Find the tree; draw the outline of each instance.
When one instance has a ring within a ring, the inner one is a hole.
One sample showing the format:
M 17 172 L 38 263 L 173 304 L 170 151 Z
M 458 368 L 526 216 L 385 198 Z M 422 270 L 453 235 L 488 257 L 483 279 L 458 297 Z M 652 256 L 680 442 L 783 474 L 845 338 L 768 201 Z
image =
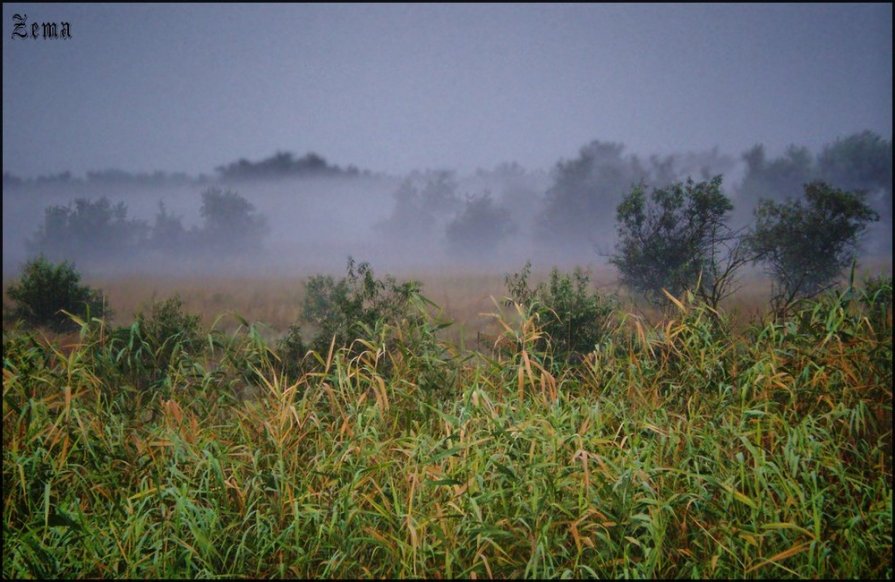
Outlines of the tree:
M 581 248 L 582 241 L 593 245 L 601 240 L 601 227 L 610 227 L 605 210 L 616 205 L 625 191 L 646 179 L 648 174 L 636 156 L 623 157 L 624 144 L 595 141 L 581 149 L 577 158 L 559 162 L 553 172 L 553 184 L 547 192 L 543 211 L 537 219 L 536 233 L 542 241 L 565 246 L 571 250 Z
M 691 179 L 654 190 L 648 199 L 643 185 L 633 188 L 617 208 L 618 239 L 615 253 L 610 260 L 619 270 L 624 284 L 642 293 L 656 303 L 663 299 L 662 289 L 679 296 L 685 289 L 693 289 L 699 297 L 715 308 L 721 300 L 732 293 L 735 273 L 747 260 L 739 234 L 728 227 L 727 218 L 733 206 L 721 190 L 722 179 L 720 175 L 708 181 L 694 183 Z
M 264 217 L 256 213 L 254 206 L 236 192 L 211 188 L 202 193 L 202 204 L 200 213 L 204 220 L 201 236 L 205 243 L 213 250 L 229 252 L 259 250 L 265 232 L 266 222 Z
M 738 199 L 747 215 L 753 211 L 760 199 L 784 200 L 816 176 L 816 169 L 813 157 L 807 148 L 791 145 L 781 157 L 768 160 L 763 145 L 758 144 L 741 156 L 746 164 L 746 172 L 740 185 Z
M 818 171 L 820 179 L 833 186 L 851 191 L 860 190 L 867 192 L 867 203 L 880 214 L 880 224 L 868 229 L 868 238 L 874 238 L 874 242 L 867 245 L 888 255 L 892 245 L 892 222 L 893 168 L 892 143 L 869 130 L 836 140 L 834 143 L 826 145 L 818 156 Z
M 422 172 L 415 172 L 402 181 L 398 189 L 394 192 L 395 206 L 389 218 L 377 224 L 376 228 L 391 239 L 402 242 L 411 241 L 417 244 L 425 240 L 431 240 L 432 234 L 442 228 L 448 216 L 463 205 L 456 193 L 458 185 L 453 172 L 444 170 Z
M 447 225 L 446 234 L 449 249 L 455 254 L 461 256 L 483 256 L 482 250 L 493 249 L 498 245 L 503 238 L 512 232 L 513 226 L 508 210 L 494 205 L 489 192 L 482 195 L 468 198 L 462 212 L 457 215 L 454 220 Z
M 144 242 L 149 229 L 145 221 L 127 218 L 127 206 L 122 202 L 113 205 L 106 196 L 94 201 L 80 197 L 74 201 L 74 207 L 54 205 L 46 208 L 44 222 L 29 245 L 33 251 L 46 254 L 52 258 L 61 258 L 110 257 L 130 253 Z
M 100 292 L 79 284 L 81 276 L 75 269 L 74 265 L 66 261 L 55 265 L 41 255 L 25 264 L 19 283 L 10 285 L 8 289 L 8 295 L 17 305 L 14 316 L 31 325 L 46 326 L 57 331 L 66 331 L 78 327 L 62 310 L 84 318 L 88 313 L 92 316 L 103 316 L 108 315 Z
M 838 139 L 834 143 L 826 145 L 818 156 L 818 171 L 821 179 L 831 185 L 851 191 L 856 190 L 870 191 L 880 190 L 888 192 L 888 209 L 891 210 L 892 183 L 893 179 L 892 142 L 870 131 L 866 131 Z
M 351 177 L 360 175 L 358 168 L 350 167 L 344 170 L 337 165 L 330 165 L 326 159 L 318 154 L 311 152 L 300 158 L 296 158 L 292 152 L 278 151 L 272 156 L 257 162 L 252 162 L 243 158 L 235 162 L 216 168 L 222 179 L 226 181 L 240 181 L 264 179 L 276 179 L 290 177 L 347 176 Z
M 764 264 L 774 281 L 772 303 L 777 313 L 784 313 L 797 299 L 814 296 L 830 287 L 836 276 L 854 260 L 861 234 L 866 230 L 868 223 L 879 219 L 879 215 L 866 204 L 866 193 L 859 191 L 844 191 L 817 180 L 804 186 L 805 200 L 792 200 L 781 203 L 770 200 L 761 200 L 755 212 L 756 226 L 746 241 L 756 260 Z
M 150 247 L 160 250 L 177 252 L 186 249 L 189 234 L 183 227 L 180 217 L 172 214 L 168 212 L 163 201 L 159 201 L 159 209 L 156 215 L 154 224 L 149 241 Z

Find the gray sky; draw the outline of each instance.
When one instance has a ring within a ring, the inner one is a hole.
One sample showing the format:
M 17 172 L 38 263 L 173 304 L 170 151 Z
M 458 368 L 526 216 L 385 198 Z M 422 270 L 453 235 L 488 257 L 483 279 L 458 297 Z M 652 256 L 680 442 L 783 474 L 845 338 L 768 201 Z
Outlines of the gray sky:
M 211 174 L 216 166 L 244 157 L 255 161 L 279 150 L 320 153 L 334 163 L 399 174 L 417 168 L 449 167 L 465 171 L 509 161 L 546 170 L 593 139 L 625 142 L 630 151 L 644 154 L 707 149 L 715 145 L 734 156 L 759 141 L 774 153 L 793 143 L 817 147 L 840 136 L 870 128 L 889 140 L 892 134 L 892 5 L 269 5 L 32 5 L 3 4 L 3 170 L 22 176 L 116 168 L 132 171 L 176 171 Z M 73 38 L 67 40 L 11 39 L 14 13 L 27 14 L 28 22 L 69 21 Z

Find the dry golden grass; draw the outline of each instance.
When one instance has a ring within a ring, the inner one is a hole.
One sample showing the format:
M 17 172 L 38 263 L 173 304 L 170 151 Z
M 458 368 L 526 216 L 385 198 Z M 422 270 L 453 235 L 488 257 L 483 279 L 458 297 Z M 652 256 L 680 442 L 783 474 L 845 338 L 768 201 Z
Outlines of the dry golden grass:
M 222 314 L 235 313 L 251 322 L 260 322 L 269 327 L 266 334 L 269 338 L 279 337 L 299 318 L 304 297 L 304 283 L 313 273 L 295 273 L 276 277 L 238 276 L 190 277 L 151 274 L 85 278 L 84 283 L 103 291 L 113 311 L 113 323 L 127 326 L 141 310 L 146 310 L 152 303 L 179 294 L 187 312 L 200 315 L 203 326 L 211 326 Z M 495 301 L 500 302 L 506 295 L 504 276 L 510 269 L 498 270 L 448 268 L 423 271 L 398 271 L 393 274 L 400 280 L 414 279 L 422 283 L 423 294 L 443 309 L 444 316 L 455 323 L 446 333 L 446 340 L 473 342 L 478 334 L 492 335 L 500 331 L 491 315 L 496 310 Z M 741 275 L 737 292 L 722 304 L 736 324 L 745 324 L 766 315 L 770 292 L 770 280 L 761 272 L 753 271 Z M 591 276 L 592 285 L 607 293 L 619 293 L 628 310 L 636 312 L 652 322 L 663 318 L 659 311 L 634 297 L 619 285 L 617 273 L 610 265 L 589 265 L 584 268 Z M 893 272 L 891 258 L 866 260 L 858 269 L 857 278 Z M 536 284 L 548 278 L 550 268 L 539 268 L 532 271 L 531 283 Z M 238 326 L 238 319 L 226 316 L 217 323 L 221 330 L 231 330 Z M 12 307 L 5 290 L 11 281 L 3 281 L 4 323 Z

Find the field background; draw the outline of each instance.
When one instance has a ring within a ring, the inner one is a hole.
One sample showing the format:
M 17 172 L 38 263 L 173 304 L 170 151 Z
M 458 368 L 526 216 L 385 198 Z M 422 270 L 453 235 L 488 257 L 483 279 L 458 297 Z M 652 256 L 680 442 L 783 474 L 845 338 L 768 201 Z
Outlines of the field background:
M 83 282 L 104 292 L 113 311 L 113 324 L 130 325 L 136 313 L 147 310 L 152 303 L 179 294 L 186 312 L 200 315 L 202 325 L 209 327 L 216 323 L 222 331 L 233 331 L 239 324 L 238 319 L 225 315 L 235 313 L 251 322 L 263 323 L 260 333 L 268 340 L 279 339 L 300 316 L 305 282 L 318 272 L 297 270 L 287 274 L 216 276 L 196 276 L 149 274 L 132 274 L 116 276 L 84 277 Z M 373 264 L 375 276 L 393 275 L 399 280 L 416 280 L 422 283 L 422 294 L 437 304 L 454 324 L 442 332 L 443 338 L 467 346 L 480 334 L 487 336 L 497 332 L 499 328 L 491 315 L 506 295 L 505 275 L 520 270 L 522 266 L 505 270 L 463 268 L 380 270 Z M 770 279 L 759 270 L 750 270 L 739 277 L 739 291 L 722 303 L 736 327 L 761 319 L 767 313 L 771 284 Z M 663 316 L 659 311 L 630 294 L 619 283 L 615 268 L 608 265 L 581 265 L 590 274 L 592 288 L 621 297 L 625 308 L 655 322 Z M 859 282 L 865 277 L 892 273 L 892 259 L 888 258 L 868 258 L 857 265 L 856 278 Z M 531 278 L 532 285 L 549 277 L 550 268 L 533 268 Z M 8 314 L 13 307 L 5 291 L 14 278 L 4 278 L 3 313 Z M 335 270 L 332 275 L 337 279 L 345 274 Z

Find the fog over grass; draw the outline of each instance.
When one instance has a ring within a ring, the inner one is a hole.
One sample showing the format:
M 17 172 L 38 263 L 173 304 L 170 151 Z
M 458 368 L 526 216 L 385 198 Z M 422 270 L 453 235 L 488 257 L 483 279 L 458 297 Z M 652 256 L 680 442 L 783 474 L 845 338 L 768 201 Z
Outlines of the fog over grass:
M 723 174 L 723 192 L 733 201 L 732 226 L 749 226 L 757 200 L 799 198 L 806 182 L 822 179 L 844 189 L 863 189 L 880 217 L 862 241 L 865 256 L 891 255 L 892 15 L 889 5 L 733 5 L 319 6 L 132 6 L 4 4 L 3 11 L 3 273 L 8 278 L 36 253 L 73 260 L 87 273 L 280 274 L 341 271 L 349 255 L 387 270 L 443 269 L 508 270 L 531 258 L 538 265 L 605 264 L 616 243 L 616 205 L 634 186 L 656 187 Z M 72 38 L 17 38 L 16 14 L 33 24 L 69 22 Z M 209 219 L 202 214 L 203 194 L 238 195 L 220 203 L 237 205 Z M 168 230 L 155 227 L 161 201 Z

